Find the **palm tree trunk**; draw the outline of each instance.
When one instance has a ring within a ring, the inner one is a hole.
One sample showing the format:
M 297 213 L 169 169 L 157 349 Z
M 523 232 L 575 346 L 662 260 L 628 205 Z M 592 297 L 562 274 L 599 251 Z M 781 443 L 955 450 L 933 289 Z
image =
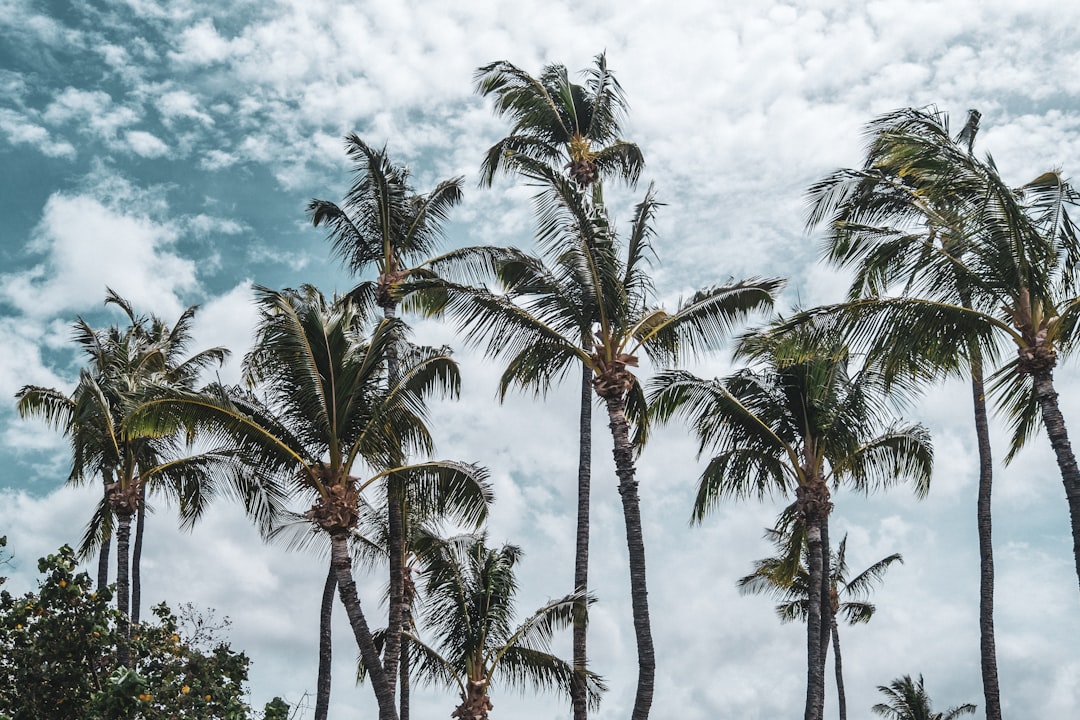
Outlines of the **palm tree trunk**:
M 590 520 L 591 466 L 592 370 L 583 363 L 579 423 L 579 456 L 574 586 L 577 592 L 585 593 L 588 589 L 588 576 Z M 573 619 L 573 664 L 575 673 L 571 681 L 571 696 L 574 720 L 587 720 L 587 690 L 584 673 L 587 667 L 587 605 L 583 603 Z
M 331 535 L 332 552 L 331 565 L 334 570 L 338 587 L 339 596 L 344 606 L 373 689 L 378 703 L 380 720 L 398 720 L 394 699 L 394 690 L 388 680 L 363 612 L 352 573 L 352 564 L 348 548 L 347 533 L 339 532 Z
M 655 659 L 648 608 L 645 555 L 638 494 L 628 424 L 625 414 L 625 395 L 605 398 L 614 447 L 613 451 L 623 508 L 629 557 L 632 610 L 638 654 L 639 676 L 631 720 L 646 720 L 649 715 L 654 689 Z
M 100 593 L 108 586 L 108 577 L 110 554 L 110 550 L 112 539 L 111 534 L 103 537 L 99 552 L 97 578 L 97 592 Z
M 401 483 L 392 477 L 387 477 L 387 488 L 389 575 L 388 617 L 383 654 L 385 675 L 391 699 L 395 693 L 401 644 L 401 633 L 404 599 L 404 535 L 403 504 Z M 396 342 L 396 336 L 386 352 L 387 376 L 391 385 L 397 382 L 400 374 Z M 385 320 L 396 319 L 396 306 L 389 304 L 383 307 Z
M 136 517 L 135 539 L 132 552 L 131 569 L 131 622 L 136 625 L 140 620 L 141 596 L 141 559 L 143 546 L 145 515 L 145 486 L 141 485 L 139 493 L 139 505 Z
M 822 703 L 821 715 L 824 716 L 824 707 L 826 696 L 824 685 L 827 668 L 827 663 L 833 620 L 831 560 L 831 544 L 829 534 L 829 517 L 827 513 L 821 520 L 822 558 L 821 613 L 821 666 L 820 673 L 822 680 L 822 689 L 821 693 Z
M 118 625 L 119 640 L 118 645 L 118 661 L 120 665 L 125 667 L 130 665 L 130 654 L 128 642 L 130 632 L 129 615 L 129 547 L 131 524 L 131 513 L 119 513 L 117 519 L 117 607 L 119 612 Z
M 97 592 L 101 593 L 108 585 L 109 558 L 112 536 L 111 532 L 103 536 L 99 552 L 97 579 Z M 105 503 L 108 504 L 109 496 L 109 487 L 113 481 L 112 472 L 111 468 L 107 468 L 103 471 L 104 495 Z M 109 517 L 110 521 L 114 518 Z M 109 511 L 111 514 L 111 507 Z
M 979 614 L 981 670 L 984 693 L 986 720 L 1001 720 L 1001 713 L 994 624 L 994 563 L 992 541 L 992 527 L 991 504 L 993 469 L 981 354 L 977 347 L 972 347 L 971 373 L 974 413 L 979 459 L 979 479 L 977 503 L 977 522 L 980 558 L 980 607 Z
M 1073 540 L 1074 558 L 1078 579 L 1080 581 L 1080 472 L 1069 441 L 1065 423 L 1058 404 L 1058 395 L 1053 385 L 1052 369 L 1048 368 L 1033 373 L 1034 389 L 1041 410 L 1044 423 L 1061 472 L 1069 508 Z
M 807 623 L 807 687 L 804 720 L 822 720 L 824 699 L 824 681 L 822 643 L 822 607 L 823 553 L 820 520 L 813 517 L 805 518 L 806 525 L 809 584 Z
M 331 563 L 327 576 L 321 600 L 319 636 L 319 658 L 315 715 L 315 720 L 327 720 L 329 702 L 331 690 L 332 664 L 332 638 L 331 627 L 332 611 L 337 585 L 335 569 Z
M 846 698 L 843 680 L 842 669 L 842 662 L 839 639 L 838 630 L 835 616 L 830 620 L 832 643 L 834 651 L 834 665 L 838 699 L 839 720 L 846 720 Z
M 399 703 L 399 720 L 409 720 L 410 708 L 410 672 L 408 638 L 403 634 L 401 640 L 401 654 L 399 668 L 399 681 L 398 685 Z M 406 605 L 404 609 L 403 632 L 411 626 L 411 613 Z

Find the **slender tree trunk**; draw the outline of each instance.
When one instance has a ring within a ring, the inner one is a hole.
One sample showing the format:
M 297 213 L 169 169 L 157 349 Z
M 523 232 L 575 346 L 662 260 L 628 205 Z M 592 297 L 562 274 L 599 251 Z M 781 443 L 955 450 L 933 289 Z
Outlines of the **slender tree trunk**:
M 395 704 L 394 690 L 388 680 L 363 612 L 352 573 L 352 564 L 348 548 L 347 533 L 339 532 L 331 536 L 332 550 L 331 565 L 335 572 L 339 595 L 351 625 L 361 656 L 378 703 L 380 720 L 398 720 Z
M 655 659 L 649 615 L 647 591 L 645 554 L 639 502 L 628 424 L 625 415 L 625 395 L 605 398 L 614 445 L 613 451 L 623 508 L 629 557 L 632 608 L 638 656 L 639 676 L 631 720 L 647 720 L 651 706 L 654 687 Z
M 585 593 L 588 589 L 588 577 L 590 521 L 591 467 L 591 430 L 593 394 L 591 369 L 583 363 L 579 423 L 579 456 L 574 586 L 575 591 Z M 575 674 L 571 681 L 571 696 L 574 720 L 586 720 L 588 711 L 585 672 L 587 668 L 587 605 L 583 603 L 573 619 L 573 663 Z M 587 343 L 586 350 L 591 350 L 591 343 Z
M 99 552 L 97 582 L 97 592 L 103 592 L 108 585 L 109 559 L 112 537 L 112 532 L 111 531 L 103 536 Z M 113 481 L 113 476 L 111 468 L 106 468 L 103 472 L 103 482 L 104 486 L 103 490 L 105 503 L 108 505 L 109 497 L 109 487 Z M 110 506 L 108 518 L 110 522 L 110 526 L 115 519 Z
M 118 659 L 120 666 L 130 666 L 130 654 L 128 642 L 130 633 L 129 610 L 130 589 L 129 584 L 129 547 L 131 524 L 131 513 L 120 513 L 117 517 L 117 577 L 116 588 L 117 607 L 119 612 L 118 629 L 120 638 L 118 645 Z
M 97 592 L 102 592 L 108 585 L 108 575 L 109 569 L 110 551 L 112 540 L 112 535 L 110 534 L 103 537 L 99 552 L 97 575 Z
M 401 648 L 401 633 L 404 598 L 404 536 L 403 503 L 401 483 L 392 477 L 387 477 L 387 487 L 389 584 L 388 617 L 383 656 L 385 675 L 391 697 L 395 694 Z M 387 377 L 392 387 L 400 376 L 396 334 L 386 353 L 387 363 Z M 385 320 L 396 319 L 396 306 L 389 304 L 383 307 Z
M 834 651 L 834 665 L 838 699 L 839 720 L 846 720 L 846 697 L 843 680 L 842 667 L 842 662 L 838 631 L 835 615 L 830 621 L 831 629 L 832 643 Z
M 804 720 L 822 720 L 824 696 L 824 683 L 822 641 L 822 589 L 823 557 L 822 528 L 819 518 L 811 516 L 805 519 L 807 542 L 809 595 L 808 600 L 807 627 L 807 687 Z
M 1064 420 L 1058 404 L 1058 395 L 1053 385 L 1052 368 L 1033 373 L 1035 393 L 1042 412 L 1043 421 L 1058 463 L 1068 502 L 1073 540 L 1074 558 L 1078 579 L 1080 581 L 1080 472 L 1070 444 Z
M 401 654 L 399 668 L 399 681 L 398 685 L 399 703 L 399 720 L 409 720 L 410 708 L 410 671 L 408 639 L 403 633 L 401 640 Z M 403 632 L 411 628 L 411 612 L 407 605 L 404 607 L 402 627 Z
M 332 661 L 332 637 L 331 626 L 332 612 L 337 586 L 335 567 L 331 564 L 328 571 L 321 600 L 319 636 L 319 658 L 315 715 L 315 720 L 327 720 L 329 702 L 331 693 Z
M 139 498 L 139 505 L 136 516 L 135 540 L 133 546 L 131 565 L 131 620 L 133 624 L 139 623 L 141 606 L 141 559 L 143 547 L 145 516 L 145 486 L 140 485 Z
M 831 641 L 831 628 L 833 624 L 832 582 L 831 569 L 831 543 L 829 535 L 829 515 L 825 514 L 821 519 L 822 559 L 821 602 L 821 664 L 820 675 L 822 679 L 822 688 L 821 692 L 822 704 L 821 714 L 823 718 L 826 696 L 824 685 L 827 668 L 827 663 L 829 648 Z
M 991 450 L 981 354 L 977 347 L 972 347 L 971 373 L 974 414 L 979 460 L 979 478 L 977 502 L 977 522 L 980 558 L 980 609 L 979 614 L 981 670 L 984 693 L 986 720 L 1001 720 L 1001 713 L 994 622 L 994 560 L 993 556 L 991 502 L 993 475 L 993 464 Z

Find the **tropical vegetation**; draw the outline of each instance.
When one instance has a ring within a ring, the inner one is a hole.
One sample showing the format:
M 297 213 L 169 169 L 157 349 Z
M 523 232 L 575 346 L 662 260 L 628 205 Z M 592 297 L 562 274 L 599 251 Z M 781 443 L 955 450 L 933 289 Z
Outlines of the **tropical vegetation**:
M 1000 720 L 993 609 L 994 576 L 990 505 L 993 477 L 987 397 L 1010 426 L 1009 463 L 1041 428 L 1051 440 L 1071 514 L 1076 572 L 1080 579 L 1080 477 L 1054 382 L 1059 360 L 1074 349 L 1080 306 L 1080 243 L 1069 212 L 1080 197 L 1057 169 L 1017 188 L 1006 184 L 992 158 L 975 156 L 978 112 L 955 135 L 937 109 L 902 109 L 871 122 L 863 167 L 836 171 L 810 188 L 809 229 L 825 231 L 824 260 L 853 275 L 845 301 L 799 311 L 740 334 L 725 376 L 708 381 L 679 366 L 720 350 L 743 325 L 773 308 L 786 282 L 780 278 L 716 279 L 674 302 L 657 293 L 659 191 L 650 184 L 620 232 L 604 184 L 615 181 L 633 192 L 645 168 L 642 150 L 623 136 L 628 102 L 602 53 L 575 83 L 563 65 L 549 64 L 535 77 L 504 60 L 477 69 L 474 88 L 511 127 L 479 160 L 482 188 L 505 174 L 532 190 L 535 248 L 480 246 L 439 250 L 463 193 L 463 177 L 436 182 L 428 193 L 415 192 L 408 167 L 354 133 L 344 139 L 354 178 L 341 203 L 311 199 L 307 216 L 358 284 L 330 298 L 310 283 L 280 290 L 254 285 L 258 321 L 238 386 L 207 377 L 229 357 L 225 347 L 192 353 L 194 305 L 170 325 L 107 290 L 106 304 L 125 319 L 102 330 L 79 318 L 73 336 L 84 364 L 71 391 L 28 385 L 15 398 L 21 416 L 39 418 L 64 435 L 70 447 L 69 484 L 100 483 L 78 553 L 66 547 L 42 561 L 40 588 L 19 598 L 0 592 L 0 720 L 61 717 L 114 718 L 251 717 L 244 691 L 248 660 L 222 643 L 202 644 L 161 604 L 152 623 L 141 622 L 140 556 L 151 500 L 175 506 L 188 530 L 222 494 L 238 499 L 264 539 L 329 555 L 320 601 L 315 719 L 331 714 L 332 607 L 342 604 L 359 656 L 357 673 L 371 686 L 380 720 L 409 720 L 414 682 L 445 691 L 456 719 L 487 720 L 503 690 L 551 690 L 581 720 L 599 708 L 606 687 L 587 644 L 588 615 L 609 600 L 589 589 L 593 405 L 605 409 L 625 539 L 637 676 L 633 697 L 618 698 L 633 720 L 649 718 L 659 671 L 650 611 L 645 535 L 654 508 L 639 490 L 638 461 L 659 422 L 684 419 L 705 461 L 689 515 L 699 525 L 739 500 L 777 498 L 785 508 L 770 536 L 777 552 L 737 582 L 742 591 L 772 596 L 780 619 L 806 621 L 804 720 L 824 720 L 827 656 L 833 647 L 840 719 L 848 716 L 838 628 L 877 616 L 868 594 L 901 555 L 890 555 L 851 576 L 846 534 L 834 551 L 830 541 L 835 504 L 907 481 L 921 499 L 930 489 L 934 456 L 928 429 L 901 419 L 931 383 L 960 373 L 970 378 L 979 458 L 980 655 L 987 718 Z M 549 394 L 566 375 L 580 370 L 573 580 L 551 586 L 547 601 L 522 621 L 515 612 L 522 549 L 486 529 L 498 483 L 474 460 L 436 460 L 435 403 L 457 398 L 463 379 L 450 347 L 416 344 L 402 314 L 419 311 L 501 365 L 497 393 Z M 874 713 L 895 720 L 947 720 L 976 710 L 972 704 L 934 713 L 922 682 L 906 675 L 883 687 Z M 288 705 L 277 698 L 262 710 L 265 718 L 288 717 Z M 365 581 L 385 598 L 385 609 L 361 598 Z M 96 583 L 76 566 L 97 551 Z M 557 634 L 571 629 L 566 660 Z M 116 582 L 108 583 L 115 540 Z
M 837 339 L 829 345 L 811 340 L 812 333 L 796 331 L 778 335 L 773 329 L 743 335 L 735 354 L 756 364 L 729 377 L 708 382 L 683 371 L 669 371 L 657 377 L 650 392 L 653 414 L 664 421 L 678 414 L 686 418 L 699 442 L 699 452 L 713 453 L 700 480 L 691 518 L 699 524 L 722 499 L 763 498 L 771 494 L 794 495 L 792 508 L 797 532 L 805 538 L 807 573 L 807 663 L 806 720 L 819 720 L 823 716 L 825 663 L 833 615 L 829 595 L 829 520 L 833 507 L 831 491 L 846 485 L 858 492 L 865 493 L 910 479 L 918 497 L 927 494 L 932 473 L 933 452 L 928 433 L 921 425 L 901 422 L 891 416 L 883 399 L 883 377 L 874 367 L 851 368 L 851 351 Z

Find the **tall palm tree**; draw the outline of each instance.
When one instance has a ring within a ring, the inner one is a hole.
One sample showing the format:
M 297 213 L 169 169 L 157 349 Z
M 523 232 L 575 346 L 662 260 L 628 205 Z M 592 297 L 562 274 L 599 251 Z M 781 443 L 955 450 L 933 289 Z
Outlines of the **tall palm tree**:
M 974 714 L 977 707 L 971 703 L 953 707 L 943 712 L 934 712 L 931 707 L 931 701 L 925 690 L 922 674 L 915 682 L 909 675 L 905 675 L 886 686 L 878 686 L 878 690 L 886 697 L 887 702 L 875 704 L 872 708 L 874 713 L 890 720 L 953 720 L 961 715 Z
M 431 264 L 432 254 L 443 237 L 443 225 L 450 209 L 461 200 L 461 177 L 442 181 L 425 196 L 415 193 L 409 183 L 409 169 L 392 162 L 385 148 L 375 150 L 355 134 L 346 136 L 346 152 L 354 164 L 355 181 L 347 193 L 342 207 L 330 201 L 314 199 L 309 203 L 308 212 L 314 226 L 328 227 L 333 250 L 354 274 L 360 275 L 373 267 L 378 271 L 375 281 L 363 281 L 349 293 L 349 298 L 366 309 L 376 305 L 387 319 L 396 317 L 399 302 L 410 279 L 435 276 Z M 397 488 L 392 488 L 389 499 L 390 587 L 389 612 L 392 631 L 387 635 L 385 656 L 391 689 L 395 686 L 400 652 L 400 630 L 403 612 L 404 572 L 401 562 L 404 533 Z M 390 378 L 399 373 L 395 347 L 391 345 L 386 359 Z M 325 708 L 318 707 L 315 720 L 326 720 Z M 329 668 L 322 668 L 321 674 L 329 679 Z
M 861 493 L 910 478 L 919 497 L 926 493 L 932 472 L 933 453 L 928 433 L 921 425 L 903 424 L 892 418 L 882 396 L 883 379 L 872 367 L 851 372 L 847 347 L 837 341 L 830 345 L 812 343 L 808 332 L 779 333 L 767 331 L 744 335 L 735 355 L 759 365 L 711 382 L 680 371 L 665 372 L 656 379 L 650 391 L 651 411 L 660 420 L 682 415 L 698 437 L 700 452 L 715 452 L 701 477 L 691 519 L 698 524 L 722 499 L 795 493 L 794 515 L 805 533 L 808 572 L 806 720 L 821 720 L 824 700 L 824 671 L 831 607 L 827 600 L 829 514 L 833 506 L 829 487 L 844 484 Z
M 492 707 L 488 689 L 501 682 L 511 689 L 531 685 L 539 689 L 556 688 L 569 695 L 575 671 L 573 666 L 550 653 L 550 641 L 555 630 L 570 624 L 575 609 L 584 599 L 577 592 L 545 604 L 519 625 L 514 625 L 514 603 L 517 587 L 513 570 L 521 555 L 520 549 L 507 543 L 500 548 L 488 548 L 484 534 L 444 539 L 429 536 L 421 552 L 425 569 L 423 575 L 425 590 L 421 604 L 425 627 L 436 639 L 428 644 L 418 632 L 409 632 L 417 674 L 424 681 L 457 686 L 461 701 L 451 716 L 463 720 L 486 720 Z M 603 687 L 596 675 L 586 674 L 589 703 L 595 708 Z
M 221 388 L 213 399 L 178 392 L 148 403 L 137 420 L 151 429 L 183 426 L 236 447 L 245 461 L 244 475 L 286 493 L 313 501 L 305 516 L 316 530 L 328 536 L 338 593 L 346 612 L 377 699 L 380 720 L 397 720 L 393 687 L 374 643 L 353 579 L 349 541 L 357 523 L 360 492 L 373 485 L 458 483 L 462 476 L 476 474 L 477 468 L 460 463 L 435 461 L 406 465 L 401 460 L 413 453 L 429 453 L 433 443 L 426 426 L 426 399 L 434 392 L 457 394 L 460 381 L 456 365 L 444 351 L 402 344 L 399 320 L 383 318 L 369 339 L 361 336 L 361 318 L 355 303 L 330 303 L 311 285 L 296 290 L 276 291 L 257 287 L 261 315 L 253 349 L 243 361 L 249 387 L 261 389 L 266 398 Z M 397 376 L 389 375 L 386 357 L 393 345 L 399 365 Z M 353 474 L 363 466 L 371 471 L 366 481 Z
M 582 189 L 573 181 L 536 162 L 528 170 L 543 186 L 539 210 L 541 240 L 563 249 L 551 269 L 540 259 L 519 253 L 498 263 L 498 275 L 503 295 L 476 288 L 443 285 L 448 294 L 447 313 L 463 327 L 467 341 L 483 345 L 490 356 L 510 356 L 500 382 L 501 394 L 514 387 L 541 392 L 577 362 L 591 369 L 593 389 L 607 408 L 629 552 L 631 597 L 640 671 L 632 718 L 645 720 L 651 705 L 655 664 L 648 610 L 644 546 L 634 460 L 634 444 L 643 442 L 647 433 L 644 394 L 632 370 L 643 353 L 656 365 L 678 362 L 682 356 L 718 346 L 733 325 L 754 312 L 771 306 L 773 292 L 781 286 L 781 280 L 749 280 L 701 289 L 671 313 L 651 305 L 651 281 L 645 267 L 651 254 L 652 219 L 658 205 L 652 188 L 637 207 L 625 249 L 620 245 L 603 211 L 585 200 Z M 582 308 L 592 308 L 596 319 L 590 343 L 580 336 Z M 631 417 L 636 425 L 635 437 L 631 439 Z
M 777 556 L 755 561 L 753 572 L 737 582 L 740 593 L 766 595 L 778 601 L 776 612 L 781 622 L 806 621 L 809 612 L 810 582 L 807 568 L 805 534 L 801 528 L 789 523 L 789 528 L 767 530 L 766 537 L 772 540 L 778 552 Z M 846 534 L 831 557 L 828 579 L 828 600 L 830 605 L 829 628 L 834 654 L 834 669 L 837 688 L 839 717 L 846 720 L 846 697 L 842 669 L 842 661 L 837 618 L 842 617 L 850 625 L 869 622 L 877 609 L 868 599 L 870 592 L 883 578 L 889 567 L 895 562 L 903 562 L 901 554 L 892 554 L 876 562 L 854 577 L 849 577 L 846 555 Z
M 495 99 L 494 112 L 514 120 L 510 134 L 488 149 L 481 171 L 481 185 L 489 185 L 500 171 L 533 176 L 529 168 L 536 164 L 545 165 L 558 175 L 566 171 L 580 187 L 591 189 L 590 201 L 602 207 L 603 178 L 616 178 L 635 186 L 645 161 L 637 145 L 619 138 L 627 106 L 622 89 L 602 53 L 595 57 L 594 67 L 584 72 L 585 84 L 572 83 L 564 65 L 548 64 L 536 78 L 507 61 L 498 61 L 480 68 L 475 75 L 476 92 Z M 588 589 L 589 524 L 591 481 L 592 370 L 583 364 L 580 389 L 578 479 L 574 587 L 584 594 Z M 584 610 L 575 617 L 573 631 L 574 666 L 583 673 L 587 667 L 587 625 Z M 591 353 L 592 325 L 598 318 L 589 306 L 582 306 L 577 316 L 582 346 Z M 585 682 L 575 682 L 572 696 L 575 720 L 585 720 L 587 715 Z M 564 287 L 559 290 L 566 297 L 586 295 L 575 287 Z
M 887 144 L 874 168 L 877 182 L 860 232 L 843 252 L 850 256 L 894 254 L 892 261 L 875 263 L 880 286 L 889 276 L 879 268 L 897 269 L 908 279 L 909 293 L 890 299 L 873 298 L 813 310 L 815 316 L 828 315 L 898 367 L 925 375 L 1001 361 L 1003 346 L 1011 346 L 1016 354 L 1013 361 L 1004 361 L 991 379 L 990 394 L 996 394 L 1013 431 L 1006 462 L 1013 459 L 1041 422 L 1050 438 L 1068 500 L 1077 575 L 1080 580 L 1080 474 L 1059 406 L 1052 373 L 1059 353 L 1072 350 L 1080 303 L 1077 293 L 1080 244 L 1067 207 L 1077 202 L 1077 194 L 1058 172 L 1047 172 L 1016 190 L 1003 181 L 991 157 L 983 162 L 942 131 L 933 132 L 934 121 L 918 118 L 920 130 L 882 137 Z M 838 183 L 822 206 L 839 206 L 860 185 Z M 867 243 L 867 237 L 892 240 L 881 244 Z M 919 223 L 914 243 L 909 228 Z
M 139 563 L 146 491 L 160 490 L 178 501 L 183 526 L 194 524 L 216 491 L 213 471 L 218 465 L 232 461 L 228 450 L 214 449 L 192 455 L 183 453 L 184 438 L 176 433 L 148 433 L 130 430 L 126 425 L 129 416 L 161 386 L 192 391 L 201 371 L 224 360 L 229 351 L 215 347 L 184 358 L 196 307 L 189 307 L 172 328 L 157 318 L 137 316 L 128 302 L 109 289 L 105 303 L 119 306 L 131 324 L 124 330 L 114 326 L 104 331 L 93 330 L 82 318 L 75 325 L 75 339 L 91 358 L 91 366 L 81 371 L 79 384 L 70 396 L 54 389 L 26 386 L 17 395 L 20 415 L 41 417 L 70 436 L 74 464 L 68 481 L 77 484 L 98 473 L 105 479 L 105 493 L 89 523 L 79 551 L 85 556 L 101 544 L 103 557 L 116 519 L 117 557 L 117 602 L 125 623 L 139 620 Z M 134 557 L 129 546 L 132 517 L 139 517 Z M 121 648 L 122 661 L 126 662 L 126 647 Z M 99 565 L 99 583 L 103 580 Z
M 924 276 L 934 278 L 930 288 L 939 296 L 944 288 L 961 307 L 970 308 L 974 284 L 962 266 L 951 265 L 950 259 L 962 260 L 969 249 L 971 227 L 962 210 L 974 201 L 968 188 L 937 181 L 933 175 L 917 185 L 909 180 L 898 181 L 898 165 L 921 155 L 921 163 L 938 162 L 936 148 L 944 148 L 946 156 L 965 152 L 971 156 L 981 116 L 976 110 L 969 111 L 967 124 L 954 138 L 950 134 L 948 116 L 933 109 L 906 109 L 884 115 L 868 125 L 869 146 L 863 168 L 837 171 L 811 188 L 810 226 L 827 225 L 825 259 L 839 267 L 853 267 L 857 273 L 848 295 L 851 300 L 883 293 L 890 284 L 906 283 L 910 290 Z M 977 515 L 980 557 L 980 655 L 987 720 L 1001 720 L 1001 714 L 993 614 L 994 578 L 991 508 L 993 473 L 982 349 L 971 338 L 957 341 L 967 343 L 979 464 Z M 929 250 L 948 266 L 940 273 L 927 258 Z

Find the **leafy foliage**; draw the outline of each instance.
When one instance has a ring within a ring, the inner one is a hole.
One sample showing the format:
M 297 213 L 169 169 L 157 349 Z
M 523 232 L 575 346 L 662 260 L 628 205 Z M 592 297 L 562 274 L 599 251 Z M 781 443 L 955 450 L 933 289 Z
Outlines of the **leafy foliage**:
M 915 682 L 910 675 L 905 675 L 886 686 L 879 686 L 878 690 L 886 697 L 887 701 L 873 706 L 873 712 L 889 720 L 953 720 L 961 715 L 974 714 L 977 707 L 971 703 L 953 707 L 943 712 L 934 712 L 931 707 L 931 701 L 925 689 L 922 674 Z
M 67 720 L 74 717 L 89 720 L 164 720 L 193 719 L 246 720 L 252 716 L 244 700 L 249 659 L 222 642 L 204 651 L 194 648 L 179 635 L 176 619 L 164 604 L 154 607 L 155 622 L 134 625 L 129 643 L 133 667 L 121 667 L 117 661 L 119 612 L 109 607 L 111 591 L 95 592 L 88 574 L 76 572 L 75 553 L 67 546 L 39 561 L 39 590 L 17 598 L 5 591 L 0 594 L 0 717 L 4 720 Z

